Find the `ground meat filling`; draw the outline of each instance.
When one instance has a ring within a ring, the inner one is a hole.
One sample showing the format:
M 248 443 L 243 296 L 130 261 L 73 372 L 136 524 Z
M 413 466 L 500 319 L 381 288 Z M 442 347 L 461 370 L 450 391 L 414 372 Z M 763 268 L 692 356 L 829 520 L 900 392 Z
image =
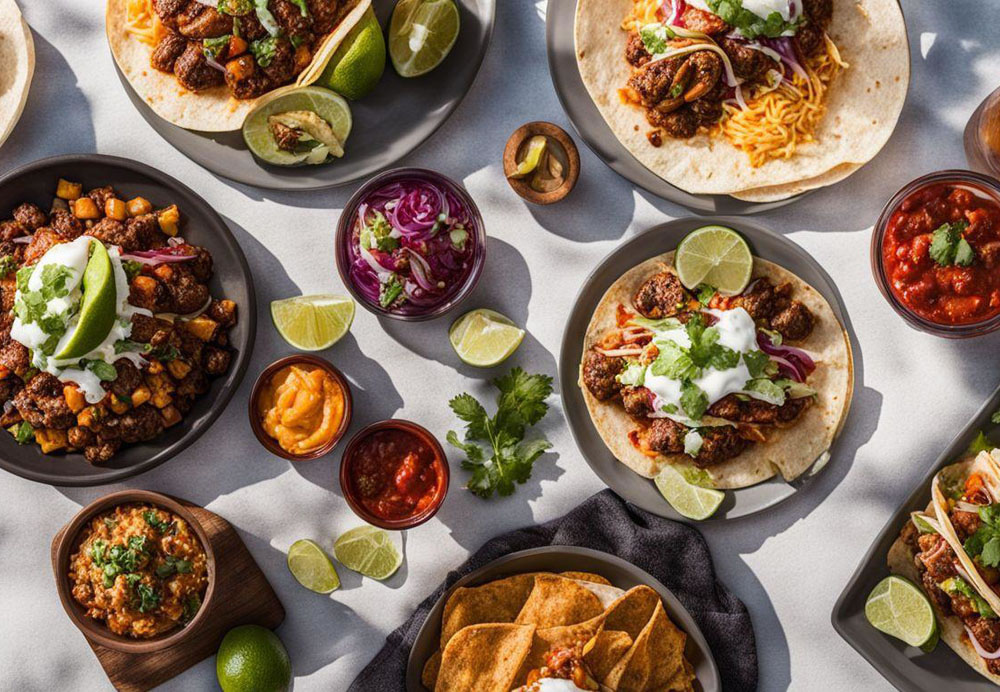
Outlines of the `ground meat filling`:
M 628 63 L 634 67 L 641 67 L 650 61 L 652 57 L 645 47 L 640 36 L 637 32 L 630 32 L 626 41 L 625 54 L 625 58 Z
M 654 275 L 645 281 L 639 288 L 633 298 L 633 303 L 636 309 L 644 316 L 651 319 L 659 319 L 672 316 L 686 309 L 690 296 L 680 282 L 679 278 L 673 273 L 664 271 Z
M 698 431 L 702 438 L 702 447 L 692 461 L 698 468 L 709 468 L 720 464 L 741 454 L 751 443 L 739 435 L 738 431 L 730 426 L 699 427 Z M 687 426 L 667 418 L 657 418 L 651 422 L 648 432 L 647 443 L 652 450 L 665 454 L 683 454 L 685 449 L 685 438 L 689 430 Z
M 630 416 L 641 420 L 647 418 L 649 414 L 653 412 L 653 396 L 652 392 L 644 387 L 634 387 L 628 386 L 621 389 L 622 402 L 624 409 Z
M 814 328 L 815 320 L 810 310 L 802 303 L 792 298 L 793 286 L 789 283 L 782 283 L 776 287 L 767 279 L 761 278 L 756 280 L 740 295 L 722 300 L 720 306 L 724 309 L 744 308 L 754 320 L 763 326 L 779 333 L 786 339 L 792 341 L 800 341 L 808 337 Z
M 622 371 L 624 364 L 624 359 L 605 356 L 593 348 L 586 352 L 582 368 L 582 378 L 589 391 L 599 400 L 605 401 L 614 397 L 619 394 L 620 386 L 617 380 L 617 376 Z
M 787 399 L 783 405 L 779 406 L 755 399 L 744 400 L 734 395 L 729 395 L 711 405 L 707 411 L 708 415 L 739 423 L 766 425 L 778 425 L 788 423 L 795 420 L 812 403 L 812 397 Z
M 944 538 L 935 533 L 919 533 L 911 522 L 903 530 L 901 537 L 915 552 L 914 563 L 925 591 L 945 615 L 955 615 L 971 631 L 980 645 L 987 651 L 996 651 L 1000 646 L 1000 618 L 982 618 L 974 601 L 959 593 L 949 594 L 938 586 L 947 579 L 958 575 L 955 565 L 957 557 Z M 990 660 L 983 659 L 990 673 L 1000 674 L 1000 659 Z M 954 525 L 959 526 L 955 521 L 960 514 L 970 514 L 963 512 L 954 512 L 951 516 Z M 958 523 L 965 523 L 964 519 L 958 519 Z

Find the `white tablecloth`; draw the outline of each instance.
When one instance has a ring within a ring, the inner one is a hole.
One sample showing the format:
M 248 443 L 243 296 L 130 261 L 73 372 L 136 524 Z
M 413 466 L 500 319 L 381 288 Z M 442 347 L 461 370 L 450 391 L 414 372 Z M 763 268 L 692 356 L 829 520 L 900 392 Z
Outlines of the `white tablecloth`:
M 55 153 L 98 152 L 136 158 L 169 173 L 196 189 L 229 220 L 250 261 L 258 290 L 260 330 L 249 373 L 223 416 L 193 447 L 153 471 L 112 487 L 61 490 L 2 473 L 0 488 L 0 688 L 7 690 L 107 689 L 110 684 L 57 600 L 49 559 L 49 539 L 82 505 L 115 489 L 144 488 L 176 494 L 208 507 L 233 523 L 284 602 L 288 616 L 278 632 L 290 652 L 298 690 L 343 689 L 394 629 L 454 566 L 496 533 L 562 515 L 603 486 L 576 451 L 555 396 L 543 427 L 556 452 L 537 461 L 532 479 L 509 498 L 482 502 L 461 487 L 464 473 L 454 464 L 452 491 L 437 518 L 406 535 L 406 561 L 397 575 L 381 584 L 340 568 L 343 588 L 325 597 L 299 587 L 285 567 L 285 550 L 297 539 L 309 536 L 329 548 L 335 536 L 359 523 L 342 498 L 336 477 L 340 454 L 297 467 L 264 452 L 249 431 L 245 413 L 250 385 L 263 366 L 290 350 L 269 324 L 268 302 L 299 293 L 343 292 L 334 264 L 333 233 L 340 209 L 354 187 L 307 194 L 275 193 L 232 184 L 195 165 L 157 136 L 133 108 L 116 77 L 104 35 L 103 1 L 21 0 L 34 34 L 38 65 L 24 117 L 0 153 L 0 172 Z M 828 470 L 802 493 L 763 515 L 703 527 L 722 580 L 747 604 L 755 623 L 762 689 L 880 689 L 888 686 L 830 627 L 830 611 L 846 580 L 877 532 L 951 437 L 998 383 L 996 357 L 1000 336 L 951 343 L 908 329 L 878 294 L 869 270 L 869 231 L 883 204 L 900 185 L 927 171 L 965 165 L 960 134 L 971 111 L 995 86 L 1000 70 L 1000 45 L 993 3 L 905 2 L 914 65 L 911 92 L 895 135 L 880 156 L 847 181 L 759 219 L 809 250 L 837 282 L 856 332 L 857 388 L 847 429 Z M 499 166 L 505 139 L 522 122 L 544 118 L 569 127 L 549 80 L 544 43 L 545 1 L 500 0 L 493 44 L 472 92 L 440 132 L 401 164 L 427 166 L 463 181 L 481 208 L 490 238 L 484 278 L 466 307 L 489 306 L 510 316 L 530 332 L 510 363 L 554 375 L 563 323 L 581 280 L 622 238 L 688 212 L 633 188 L 581 145 L 583 178 L 569 200 L 550 208 L 531 208 L 508 188 Z M 360 308 L 350 335 L 325 354 L 347 374 L 356 388 L 354 428 L 395 415 L 419 421 L 441 438 L 456 424 L 445 402 L 462 390 L 491 397 L 484 373 L 459 364 L 446 339 L 448 319 L 420 325 L 384 324 Z M 169 690 L 211 689 L 215 684 L 214 659 L 208 659 L 166 685 Z

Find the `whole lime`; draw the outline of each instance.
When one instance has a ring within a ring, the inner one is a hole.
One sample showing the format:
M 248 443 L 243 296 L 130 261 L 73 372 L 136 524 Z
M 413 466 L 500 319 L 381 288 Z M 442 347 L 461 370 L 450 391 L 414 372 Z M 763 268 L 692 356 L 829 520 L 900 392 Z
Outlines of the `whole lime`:
M 289 689 L 291 684 L 291 664 L 286 650 L 278 636 L 268 629 L 257 625 L 244 625 L 232 629 L 225 636 L 217 652 L 216 669 L 219 684 L 224 692 L 283 692 Z
M 316 84 L 330 89 L 350 100 L 358 100 L 374 90 L 380 81 L 386 65 L 386 43 L 381 28 L 373 10 L 369 8 L 358 23 L 346 37 L 334 53 Z

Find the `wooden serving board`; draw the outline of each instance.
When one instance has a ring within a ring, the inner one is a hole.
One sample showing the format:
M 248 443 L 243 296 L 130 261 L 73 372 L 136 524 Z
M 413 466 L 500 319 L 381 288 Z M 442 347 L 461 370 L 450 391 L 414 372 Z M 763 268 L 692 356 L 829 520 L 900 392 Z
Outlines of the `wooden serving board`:
M 271 586 L 234 528 L 219 516 L 199 506 L 177 499 L 195 516 L 208 535 L 216 560 L 216 576 L 215 593 L 206 618 L 192 637 L 168 649 L 147 654 L 132 654 L 116 651 L 99 645 L 88 638 L 87 641 L 114 687 L 123 692 L 140 692 L 156 687 L 206 658 L 215 654 L 224 635 L 234 627 L 246 624 L 256 624 L 272 629 L 280 625 L 285 616 L 284 608 Z M 53 538 L 51 554 L 54 572 L 56 568 L 56 548 L 65 527 Z M 65 579 L 66 575 L 55 574 L 56 579 Z

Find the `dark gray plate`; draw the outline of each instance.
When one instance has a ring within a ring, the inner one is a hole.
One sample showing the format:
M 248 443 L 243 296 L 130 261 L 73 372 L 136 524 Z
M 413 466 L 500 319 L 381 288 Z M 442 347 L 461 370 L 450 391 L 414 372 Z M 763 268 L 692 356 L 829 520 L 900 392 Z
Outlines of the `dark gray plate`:
M 397 74 L 389 61 L 378 88 L 360 101 L 350 102 L 353 124 L 344 157 L 326 165 L 289 168 L 260 163 L 246 148 L 241 132 L 208 133 L 186 130 L 161 119 L 131 87 L 119 69 L 118 75 L 133 104 L 151 127 L 183 154 L 217 175 L 252 186 L 282 190 L 313 190 L 335 187 L 366 177 L 397 162 L 426 140 L 446 121 L 471 87 L 487 51 L 494 23 L 496 0 L 456 0 L 460 11 L 461 29 L 456 43 L 447 58 L 433 71 L 419 78 L 404 79 Z M 379 22 L 386 30 L 396 0 L 372 0 Z
M 1000 388 L 998 388 L 938 457 L 910 496 L 881 530 L 838 599 L 832 613 L 832 623 L 837 632 L 892 684 L 901 690 L 928 692 L 966 692 L 981 691 L 992 686 L 942 642 L 931 653 L 927 654 L 877 630 L 868 623 L 864 614 L 865 601 L 876 584 L 889 574 L 886 561 L 889 549 L 912 512 L 925 509 L 930 501 L 930 482 L 940 468 L 960 459 L 980 430 L 985 431 L 991 440 L 1000 440 L 1000 427 L 989 420 L 1000 405 Z
M 576 0 L 549 0 L 546 12 L 547 53 L 551 77 L 559 99 L 576 132 L 599 158 L 624 178 L 657 196 L 699 212 L 722 214 L 751 214 L 777 208 L 799 200 L 808 192 L 782 200 L 764 203 L 751 203 L 726 195 L 695 195 L 673 186 L 644 166 L 620 143 L 593 102 L 580 76 L 575 53 L 574 36 Z
M 577 445 L 594 472 L 621 497 L 649 512 L 675 520 L 686 521 L 663 498 L 651 480 L 642 477 L 617 460 L 606 447 L 592 421 L 578 383 L 582 349 L 587 327 L 598 303 L 610 285 L 631 268 L 652 257 L 675 249 L 684 236 L 698 227 L 713 224 L 728 226 L 740 232 L 749 243 L 755 255 L 785 267 L 820 292 L 828 301 L 841 324 L 848 326 L 840 297 L 830 278 L 816 260 L 790 240 L 755 223 L 736 217 L 690 217 L 661 224 L 624 242 L 601 262 L 585 281 L 568 318 L 561 345 L 559 369 L 561 392 L 565 414 Z M 726 491 L 726 498 L 712 519 L 736 518 L 766 509 L 789 497 L 825 467 L 827 463 L 817 463 L 791 484 L 777 477 L 751 487 Z M 835 454 L 836 440 L 830 451 Z
M 50 206 L 59 177 L 84 184 L 84 190 L 108 184 L 129 197 L 141 195 L 158 207 L 176 203 L 181 211 L 183 236 L 194 244 L 207 248 L 213 256 L 215 273 L 210 283 L 212 296 L 230 298 L 238 304 L 238 324 L 230 331 L 231 343 L 237 353 L 226 376 L 212 381 L 209 392 L 200 397 L 181 423 L 165 431 L 163 435 L 147 443 L 125 446 L 107 465 L 90 465 L 81 454 L 42 455 L 36 445 L 18 445 L 7 432 L 0 433 L 0 467 L 30 480 L 61 486 L 92 486 L 118 481 L 155 467 L 183 450 L 196 440 L 221 413 L 238 387 L 248 365 L 256 331 L 256 301 L 250 270 L 243 252 L 222 219 L 211 206 L 189 188 L 171 177 L 144 164 L 122 158 L 90 154 L 58 156 L 34 162 L 0 177 L 0 219 L 9 218 L 13 209 L 22 202 L 30 201 L 47 210 Z
M 693 618 L 671 591 L 643 570 L 613 555 L 586 548 L 570 546 L 549 546 L 516 552 L 498 559 L 460 579 L 438 599 L 419 631 L 407 663 L 406 686 L 408 692 L 424 692 L 421 677 L 423 666 L 439 647 L 442 612 L 447 599 L 457 588 L 478 585 L 510 575 L 541 571 L 549 572 L 582 571 L 594 573 L 606 578 L 616 587 L 626 590 L 639 585 L 647 585 L 661 596 L 668 616 L 687 636 L 685 655 L 694 667 L 696 676 L 695 690 L 699 692 L 717 692 L 722 689 L 717 665 L 705 639 Z

